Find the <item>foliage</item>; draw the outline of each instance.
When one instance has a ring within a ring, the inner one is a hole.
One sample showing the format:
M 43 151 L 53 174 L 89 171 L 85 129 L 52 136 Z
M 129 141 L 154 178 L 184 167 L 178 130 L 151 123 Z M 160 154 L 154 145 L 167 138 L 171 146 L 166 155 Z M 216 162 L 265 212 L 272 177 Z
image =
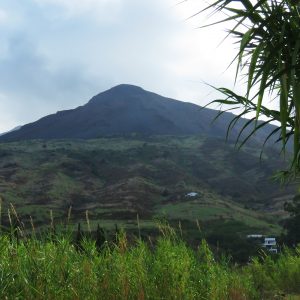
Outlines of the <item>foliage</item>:
M 230 105 L 234 108 L 243 108 L 242 112 L 231 121 L 229 129 L 233 127 L 241 117 L 255 111 L 255 116 L 247 122 L 241 131 L 241 137 L 243 131 L 252 124 L 255 124 L 254 128 L 241 143 L 242 145 L 258 130 L 273 121 L 278 121 L 281 128 L 275 128 L 270 134 L 267 139 L 279 133 L 279 138 L 282 142 L 285 150 L 288 139 L 293 136 L 294 158 L 292 165 L 294 171 L 298 173 L 300 165 L 300 37 L 299 1 L 285 0 L 258 0 L 254 1 L 246 0 L 237 1 L 231 0 L 217 0 L 205 8 L 211 9 L 215 12 L 222 12 L 227 16 L 216 23 L 228 22 L 232 25 L 227 34 L 236 38 L 239 45 L 239 50 L 234 60 L 238 66 L 235 79 L 240 73 L 246 77 L 247 85 L 247 91 L 243 97 L 226 88 L 217 89 L 225 95 L 227 99 L 218 99 L 212 102 Z M 267 98 L 275 100 L 276 109 L 265 104 Z M 267 117 L 266 121 L 256 122 L 260 116 Z
M 214 232 L 207 236 L 207 240 L 211 246 L 212 245 L 216 247 L 217 254 L 220 252 L 222 256 L 225 253 L 231 257 L 233 261 L 241 263 L 246 263 L 249 261 L 249 257 L 259 254 L 260 247 L 259 245 L 248 240 L 245 236 L 241 236 L 233 232 L 222 234 L 222 232 Z
M 238 267 L 230 265 L 227 259 L 216 260 L 206 242 L 202 241 L 195 252 L 190 248 L 169 229 L 165 228 L 163 234 L 155 243 L 149 245 L 140 239 L 136 239 L 134 243 L 129 244 L 124 232 L 120 233 L 115 244 L 106 242 L 98 249 L 94 240 L 82 238 L 80 248 L 76 248 L 68 235 L 53 235 L 39 239 L 34 237 L 18 240 L 13 236 L 1 234 L 0 239 L 0 299 L 156 299 L 257 299 L 274 299 L 282 293 L 300 293 L 300 248 L 293 252 L 287 250 L 278 256 L 277 261 L 267 256 L 255 260 L 250 264 Z
M 82 222 L 85 218 L 85 211 L 89 209 L 91 222 L 96 226 L 101 219 L 101 226 L 113 228 L 115 223 L 125 224 L 127 231 L 135 222 L 138 213 L 143 227 L 154 227 L 153 218 L 164 213 L 171 220 L 190 220 L 194 225 L 196 219 L 206 222 L 221 219 L 225 220 L 229 219 L 240 220 L 251 228 L 245 234 L 259 231 L 265 234 L 272 234 L 280 231 L 276 218 L 261 212 L 261 208 L 273 206 L 274 197 L 283 204 L 287 194 L 295 195 L 293 187 L 289 186 L 287 191 L 282 189 L 269 179 L 274 171 L 283 167 L 279 154 L 273 149 L 266 148 L 263 163 L 258 162 L 259 150 L 251 145 L 247 145 L 239 152 L 235 151 L 233 142 L 224 143 L 223 138 L 208 138 L 204 136 L 184 136 L 180 137 L 168 136 L 155 136 L 141 139 L 115 138 L 104 138 L 92 140 L 57 140 L 47 141 L 47 149 L 43 148 L 44 141 L 28 141 L 0 144 L 0 150 L 6 153 L 5 159 L 0 159 L 0 175 L 1 181 L 0 196 L 3 200 L 3 224 L 8 224 L 7 211 L 11 203 L 15 205 L 22 220 L 26 225 L 31 215 L 37 228 L 49 223 L 49 210 L 52 210 L 54 219 L 64 221 L 69 207 L 72 206 L 71 223 Z M 197 199 L 185 197 L 191 191 L 199 192 Z M 165 152 L 169 152 L 169 157 L 165 158 Z
M 295 196 L 292 202 L 289 202 L 285 204 L 285 210 L 290 213 L 290 218 L 285 221 L 285 227 L 287 231 L 286 238 L 285 236 L 287 244 L 296 246 L 298 242 L 299 244 L 300 242 L 300 195 L 296 195 L 298 196 Z

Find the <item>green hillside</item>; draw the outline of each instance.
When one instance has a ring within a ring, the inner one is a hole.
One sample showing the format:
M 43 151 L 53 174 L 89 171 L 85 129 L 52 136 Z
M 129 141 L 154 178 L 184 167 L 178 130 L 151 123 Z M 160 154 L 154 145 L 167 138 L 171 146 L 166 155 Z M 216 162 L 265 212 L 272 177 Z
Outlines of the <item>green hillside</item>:
M 174 137 L 170 136 L 137 137 L 132 136 L 125 138 L 105 138 L 89 140 L 24 141 L 0 144 L 0 194 L 3 201 L 3 211 L 6 212 L 11 202 L 25 222 L 32 216 L 37 227 L 50 223 L 50 209 L 57 222 L 66 220 L 68 209 L 72 206 L 72 223 L 85 219 L 85 213 L 88 209 L 91 223 L 100 223 L 103 227 L 112 228 L 117 224 L 129 229 L 136 228 L 137 214 L 140 219 L 140 226 L 146 230 L 152 230 L 154 220 L 164 218 L 173 223 L 182 222 L 184 228 L 188 230 L 196 229 L 197 219 L 206 231 L 227 227 L 243 234 L 256 232 L 269 233 L 276 233 L 280 231 L 279 220 L 283 216 L 282 203 L 294 195 L 294 188 L 283 189 L 269 179 L 276 170 L 285 167 L 279 156 L 274 150 L 266 149 L 261 163 L 259 159 L 260 151 L 250 144 L 238 152 L 232 143 L 226 143 L 221 139 L 191 136 Z M 199 193 L 196 197 L 185 196 L 190 192 Z M 3 223 L 8 222 L 7 216 L 3 215 Z

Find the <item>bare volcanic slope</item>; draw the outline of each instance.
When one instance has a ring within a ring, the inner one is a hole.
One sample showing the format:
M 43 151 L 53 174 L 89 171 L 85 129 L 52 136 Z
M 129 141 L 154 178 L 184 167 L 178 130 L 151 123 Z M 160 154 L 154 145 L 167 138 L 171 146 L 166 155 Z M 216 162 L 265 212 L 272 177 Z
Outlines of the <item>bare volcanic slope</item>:
M 16 131 L 10 132 L 0 137 L 0 141 L 11 141 L 33 139 L 48 139 L 79 138 L 86 139 L 113 136 L 122 136 L 134 133 L 145 135 L 190 135 L 199 134 L 211 137 L 224 137 L 229 123 L 232 119 L 233 115 L 229 113 L 224 113 L 217 121 L 212 124 L 212 121 L 218 113 L 218 111 L 205 108 L 189 103 L 167 98 L 145 90 L 136 86 L 122 84 L 110 89 L 95 96 L 85 105 L 69 110 L 62 111 L 46 116 L 35 122 L 22 126 L 22 128 Z M 231 136 L 236 137 L 238 131 L 245 122 L 240 122 Z M 259 134 L 266 136 L 273 126 L 266 128 L 266 132 Z

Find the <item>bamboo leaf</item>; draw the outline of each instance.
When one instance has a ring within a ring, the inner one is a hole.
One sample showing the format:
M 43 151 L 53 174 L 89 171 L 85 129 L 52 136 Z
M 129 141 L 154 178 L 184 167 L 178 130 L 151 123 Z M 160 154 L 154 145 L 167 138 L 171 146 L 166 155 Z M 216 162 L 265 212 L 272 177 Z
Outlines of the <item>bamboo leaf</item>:
M 270 68 L 268 64 L 265 69 L 263 71 L 260 87 L 259 92 L 257 104 L 256 115 L 256 117 L 257 121 L 260 113 L 263 98 L 265 91 L 266 84 L 269 74 L 269 70 Z
M 266 137 L 261 150 L 260 155 L 260 161 L 262 158 L 262 156 L 264 148 L 269 139 L 275 134 L 281 130 L 281 129 L 282 128 L 278 127 L 276 128 L 273 130 L 272 130 L 270 134 Z
M 258 130 L 271 122 L 271 120 L 270 120 L 263 122 L 254 128 L 250 134 L 245 138 L 238 148 L 239 148 L 239 149 L 243 147 L 243 146 L 251 137 L 251 135 L 252 137 L 254 133 L 255 134 Z
M 241 66 L 241 63 L 244 51 L 249 42 L 250 42 L 252 33 L 253 33 L 253 29 L 252 28 L 249 30 L 244 34 L 240 43 L 240 48 L 238 60 L 236 73 L 235 78 L 235 84 L 237 79 L 239 67 Z
M 288 118 L 287 114 L 288 104 L 288 91 L 287 78 L 286 74 L 282 76 L 281 83 L 280 105 L 280 113 L 281 125 L 282 133 L 283 143 L 285 143 L 286 137 L 287 118 Z
M 244 131 L 256 118 L 255 117 L 250 119 L 249 119 L 240 130 L 240 131 L 236 140 L 235 146 L 237 145 L 241 136 Z

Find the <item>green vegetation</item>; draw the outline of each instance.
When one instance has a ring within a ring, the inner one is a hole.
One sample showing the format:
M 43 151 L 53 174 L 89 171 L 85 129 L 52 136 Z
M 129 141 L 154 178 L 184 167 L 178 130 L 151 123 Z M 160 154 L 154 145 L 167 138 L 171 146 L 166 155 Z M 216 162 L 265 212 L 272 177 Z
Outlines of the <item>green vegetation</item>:
M 152 219 L 164 217 L 177 225 L 180 220 L 186 223 L 186 227 L 192 230 L 197 219 L 206 231 L 216 227 L 220 219 L 234 223 L 240 222 L 247 226 L 238 226 L 235 231 L 243 235 L 255 232 L 266 234 L 280 234 L 281 229 L 279 222 L 284 216 L 283 203 L 294 195 L 294 188 L 282 189 L 269 179 L 273 173 L 284 165 L 276 151 L 267 148 L 262 162 L 259 161 L 259 150 L 250 144 L 238 153 L 234 148 L 234 143 L 228 142 L 226 145 L 222 139 L 192 136 L 151 136 L 149 137 L 116 137 L 91 140 L 72 140 L 28 141 L 5 143 L 0 143 L 0 196 L 3 201 L 3 211 L 7 212 L 12 202 L 25 223 L 32 217 L 37 227 L 43 226 L 49 222 L 49 211 L 52 210 L 55 221 L 64 220 L 69 207 L 72 207 L 72 222 L 76 223 L 85 219 L 85 211 L 89 211 L 91 223 L 99 223 L 110 230 L 117 223 L 130 230 L 136 223 L 137 213 L 144 228 L 155 227 Z M 199 193 L 196 198 L 190 198 L 185 195 L 191 191 Z M 3 224 L 8 224 L 8 217 L 3 215 Z
M 242 266 L 231 265 L 230 261 L 223 256 L 219 259 L 215 258 L 205 241 L 199 242 L 195 250 L 190 249 L 183 240 L 178 238 L 169 226 L 160 226 L 161 235 L 154 242 L 150 239 L 147 243 L 141 239 L 136 239 L 130 244 L 124 232 L 120 233 L 114 243 L 105 241 L 99 242 L 87 237 L 77 238 L 75 242 L 68 234 L 61 235 L 52 233 L 37 239 L 33 231 L 32 237 L 17 238 L 15 234 L 11 235 L 1 234 L 0 239 L 0 299 L 6 299 L 144 299 L 212 299 L 216 300 L 263 299 L 300 299 L 296 295 L 300 293 L 300 247 L 294 251 L 286 250 L 275 258 L 263 254 L 258 258 L 253 259 L 250 264 Z
M 181 224 L 182 236 L 193 247 L 203 239 L 207 240 L 214 250 L 231 255 L 236 262 L 246 262 L 249 255 L 258 253 L 247 241 L 246 236 L 250 234 L 260 234 L 280 236 L 283 230 L 282 225 L 287 213 L 283 211 L 283 203 L 293 197 L 295 191 L 291 185 L 287 190 L 280 188 L 269 179 L 274 171 L 282 166 L 277 152 L 271 149 L 266 150 L 263 161 L 259 163 L 259 150 L 249 144 L 240 152 L 235 151 L 232 143 L 200 136 L 154 136 L 150 137 L 104 138 L 92 140 L 81 140 L 26 141 L 0 144 L 0 196 L 2 200 L 2 225 L 9 226 L 8 210 L 12 214 L 10 202 L 15 206 L 21 220 L 25 224 L 26 232 L 30 231 L 30 217 L 38 231 L 42 231 L 51 222 L 50 211 L 56 224 L 64 226 L 71 206 L 69 225 L 75 231 L 78 223 L 84 224 L 88 210 L 91 228 L 96 228 L 98 223 L 108 232 L 113 232 L 116 225 L 125 229 L 128 234 L 137 235 L 137 215 L 139 219 L 139 228 L 143 236 L 157 237 L 156 220 L 166 220 L 176 228 Z M 186 194 L 193 191 L 198 193 L 197 197 L 187 197 Z M 82 230 L 89 230 L 83 224 Z M 198 225 L 202 228 L 199 234 Z
M 258 130 L 272 121 L 276 121 L 280 124 L 280 128 L 275 128 L 271 135 L 280 133 L 280 137 L 284 149 L 289 138 L 293 136 L 294 158 L 292 165 L 295 175 L 299 171 L 300 163 L 300 75 L 299 71 L 300 57 L 300 50 L 299 33 L 300 29 L 299 16 L 299 1 L 289 0 L 257 0 L 253 1 L 247 0 L 238 1 L 240 5 L 234 0 L 216 0 L 208 5 L 206 9 L 211 9 L 215 12 L 221 12 L 222 19 L 216 23 L 227 22 L 231 25 L 227 35 L 234 37 L 239 45 L 238 53 L 234 59 L 237 63 L 236 80 L 239 73 L 246 79 L 247 86 L 245 96 L 241 96 L 226 88 L 217 89 L 226 96 L 226 100 L 216 100 L 217 103 L 229 105 L 235 108 L 241 108 L 242 112 L 231 122 L 230 127 L 241 117 L 254 113 L 255 115 L 242 130 L 251 124 L 256 124 L 246 139 L 250 137 Z M 264 121 L 257 123 L 259 116 L 264 116 Z M 265 102 L 272 98 L 272 104 Z
M 295 245 L 299 243 L 300 243 L 300 230 L 299 232 L 300 224 L 300 196 L 299 194 L 294 197 L 293 201 L 289 203 L 285 203 L 285 210 L 289 212 L 290 214 L 290 218 L 285 221 L 284 227 L 285 227 L 287 231 L 285 243 L 289 245 Z

